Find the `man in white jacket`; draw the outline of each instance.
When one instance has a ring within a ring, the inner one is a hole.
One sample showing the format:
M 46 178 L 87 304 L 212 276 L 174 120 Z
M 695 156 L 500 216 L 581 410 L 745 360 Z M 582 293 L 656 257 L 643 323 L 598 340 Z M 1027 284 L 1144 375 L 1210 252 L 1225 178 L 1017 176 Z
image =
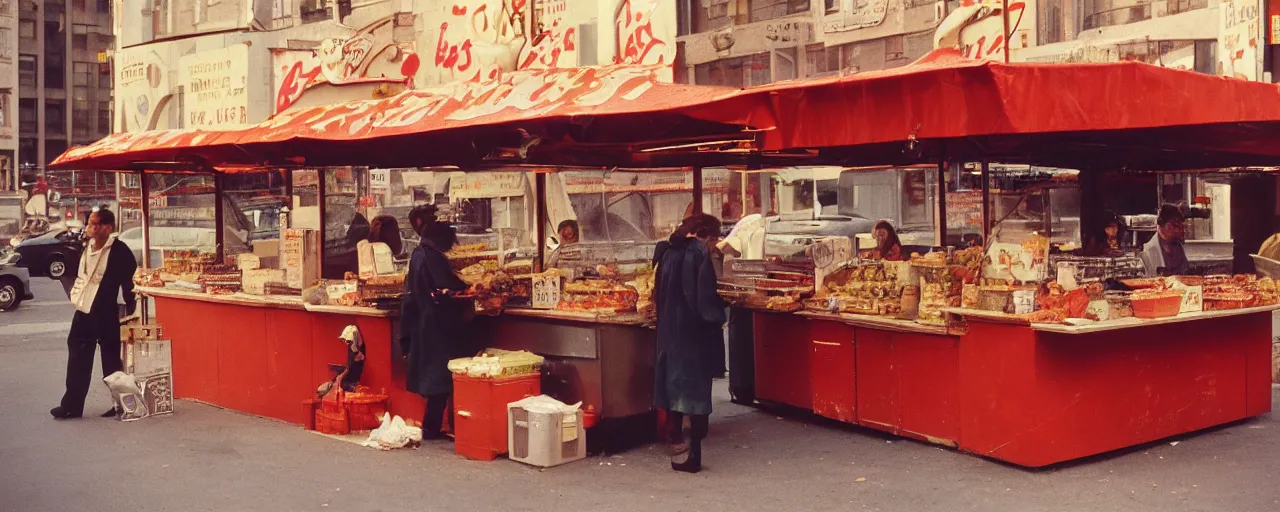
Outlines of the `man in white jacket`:
M 1148 277 L 1179 275 L 1185 275 L 1189 270 L 1189 265 L 1183 244 L 1185 233 L 1185 223 L 1183 214 L 1176 206 L 1167 204 L 1162 206 L 1157 217 L 1157 233 L 1143 248 L 1141 257 Z

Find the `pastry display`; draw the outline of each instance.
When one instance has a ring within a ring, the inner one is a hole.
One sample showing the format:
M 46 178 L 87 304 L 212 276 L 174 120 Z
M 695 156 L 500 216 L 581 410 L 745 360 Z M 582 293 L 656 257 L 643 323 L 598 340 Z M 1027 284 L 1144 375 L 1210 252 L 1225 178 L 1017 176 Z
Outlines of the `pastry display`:
M 242 289 L 242 272 L 236 265 L 215 265 L 211 264 L 204 267 L 197 281 L 201 286 L 204 293 L 219 295 L 235 294 Z
M 892 263 L 876 262 L 839 269 L 826 277 L 823 288 L 811 299 L 804 301 L 806 307 L 812 310 L 871 315 L 896 316 L 901 312 L 903 287 L 900 283 L 899 274 L 906 267 Z

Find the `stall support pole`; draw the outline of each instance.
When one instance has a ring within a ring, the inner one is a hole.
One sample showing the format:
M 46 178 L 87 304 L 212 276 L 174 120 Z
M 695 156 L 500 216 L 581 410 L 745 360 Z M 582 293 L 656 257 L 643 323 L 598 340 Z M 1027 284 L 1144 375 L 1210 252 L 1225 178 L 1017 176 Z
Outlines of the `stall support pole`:
M 1010 61 L 1010 49 L 1012 33 L 1010 29 L 1009 6 L 1008 0 L 1002 0 L 1002 17 L 1004 50 L 1003 55 L 1004 63 L 1008 64 Z
M 982 218 L 982 236 L 985 245 L 992 228 L 991 215 L 990 188 L 990 168 L 988 160 L 981 163 Z
M 703 201 L 703 184 L 702 180 L 703 176 L 703 170 L 701 166 L 697 166 L 692 168 L 692 174 L 693 214 L 704 214 Z
M 149 228 L 150 210 L 149 202 L 150 192 L 150 185 L 148 177 L 144 171 L 138 171 L 140 183 L 140 194 L 141 222 L 143 241 L 142 264 L 144 268 L 151 268 L 151 261 Z
M 325 232 L 326 206 L 327 200 L 326 195 L 326 189 L 328 170 L 327 168 L 316 169 L 317 174 L 318 210 L 319 229 L 318 230 L 318 259 L 320 270 L 319 275 L 324 279 L 325 263 Z
M 289 208 L 290 212 L 294 209 L 293 196 L 293 173 L 291 169 L 283 169 L 284 187 L 284 193 L 286 202 L 285 206 Z
M 546 246 L 546 232 L 548 221 L 548 217 L 546 199 L 546 174 L 538 171 L 535 175 L 534 187 L 535 185 L 535 197 L 536 237 L 537 257 L 535 271 L 540 272 L 544 270 L 544 262 Z
M 937 228 L 937 244 L 945 247 L 947 234 L 946 188 L 946 176 L 947 166 L 945 161 L 939 161 L 937 168 L 937 220 L 936 224 Z
M 224 257 L 225 253 L 224 244 L 225 240 L 224 235 L 224 210 L 223 206 L 224 196 L 224 191 L 223 176 L 220 174 L 214 174 L 215 204 L 215 235 L 216 245 L 215 254 L 216 260 L 225 264 Z

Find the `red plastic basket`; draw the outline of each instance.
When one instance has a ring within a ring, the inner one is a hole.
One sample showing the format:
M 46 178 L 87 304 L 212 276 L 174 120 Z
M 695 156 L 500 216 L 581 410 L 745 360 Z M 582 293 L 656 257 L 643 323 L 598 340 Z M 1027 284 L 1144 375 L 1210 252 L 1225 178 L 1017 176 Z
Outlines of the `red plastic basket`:
M 350 433 L 351 429 L 349 417 L 345 408 L 335 400 L 328 400 L 327 398 L 315 412 L 315 427 L 317 432 L 334 435 L 345 435 Z
M 356 431 L 377 429 L 381 424 L 381 418 L 388 410 L 388 397 L 384 394 L 379 394 L 356 392 L 345 394 L 344 402 L 350 429 Z

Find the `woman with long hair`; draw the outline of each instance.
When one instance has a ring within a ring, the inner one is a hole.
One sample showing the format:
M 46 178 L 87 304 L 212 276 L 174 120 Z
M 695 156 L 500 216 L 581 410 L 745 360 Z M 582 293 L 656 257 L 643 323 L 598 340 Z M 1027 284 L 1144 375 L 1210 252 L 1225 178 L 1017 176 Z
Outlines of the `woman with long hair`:
M 387 244 L 395 258 L 400 258 L 404 250 L 402 237 L 399 228 L 397 219 L 393 216 L 387 215 L 381 215 L 374 218 L 370 223 L 370 231 L 366 241 L 371 243 L 375 243 L 379 242 Z
M 423 420 L 423 439 L 436 439 L 442 436 L 443 420 L 452 389 L 452 376 L 446 367 L 449 360 L 466 355 L 465 322 L 475 310 L 472 301 L 455 298 L 454 294 L 465 291 L 468 287 L 453 271 L 446 254 L 458 241 L 452 224 L 435 220 L 435 206 L 418 206 L 409 214 L 410 222 L 421 238 L 420 244 L 413 252 L 406 281 L 407 292 L 403 307 L 400 342 L 408 360 L 406 388 L 426 398 L 426 408 Z
M 868 258 L 874 260 L 899 261 L 903 261 L 902 250 L 902 245 L 896 231 L 888 221 L 882 220 L 876 223 L 873 228 L 872 235 L 877 243 L 877 247 L 868 254 Z
M 712 378 L 719 364 L 715 357 L 723 343 L 723 326 L 725 322 L 725 306 L 717 292 L 717 279 L 712 263 L 710 245 L 720 233 L 720 221 L 711 215 L 695 214 L 686 219 L 670 238 L 666 249 L 659 254 L 654 294 L 657 313 L 658 349 L 655 367 L 655 407 L 667 411 L 666 432 L 671 450 L 671 467 L 677 471 L 695 473 L 701 470 L 702 442 L 707 433 L 712 404 Z M 691 436 L 687 443 L 683 438 L 682 423 L 685 415 L 691 416 Z

